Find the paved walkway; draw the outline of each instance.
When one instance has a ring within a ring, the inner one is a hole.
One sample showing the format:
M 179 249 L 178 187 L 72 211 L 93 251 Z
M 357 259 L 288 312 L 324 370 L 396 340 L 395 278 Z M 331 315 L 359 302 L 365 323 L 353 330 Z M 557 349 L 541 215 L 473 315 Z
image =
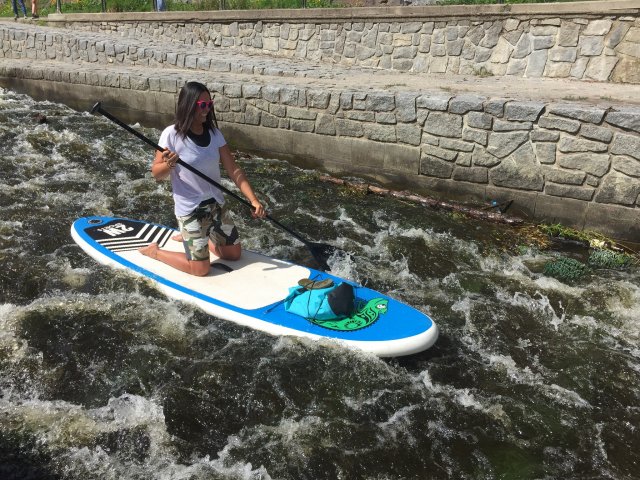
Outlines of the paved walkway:
M 79 31 L 34 25 L 28 21 L 1 20 L 0 29 L 9 29 L 26 34 L 35 32 L 46 37 L 61 35 L 68 41 L 91 42 L 114 48 L 116 52 L 137 52 L 147 58 L 162 60 L 154 66 L 132 65 L 115 62 L 107 64 L 85 61 L 64 62 L 9 58 L 0 60 L 4 64 L 51 67 L 53 63 L 63 70 L 124 72 L 130 75 L 152 76 L 157 77 L 187 75 L 190 79 L 199 71 L 215 73 L 221 81 L 232 82 L 234 77 L 239 80 L 261 84 L 283 84 L 360 91 L 368 89 L 388 91 L 437 92 L 475 94 L 487 97 L 500 97 L 524 100 L 541 100 L 549 102 L 571 102 L 607 106 L 623 106 L 640 105 L 640 85 L 617 84 L 560 79 L 457 75 L 443 74 L 401 73 L 376 69 L 324 63 L 312 63 L 306 60 L 247 54 L 238 49 L 222 48 L 206 48 L 173 43 L 156 38 L 130 38 L 102 33 Z

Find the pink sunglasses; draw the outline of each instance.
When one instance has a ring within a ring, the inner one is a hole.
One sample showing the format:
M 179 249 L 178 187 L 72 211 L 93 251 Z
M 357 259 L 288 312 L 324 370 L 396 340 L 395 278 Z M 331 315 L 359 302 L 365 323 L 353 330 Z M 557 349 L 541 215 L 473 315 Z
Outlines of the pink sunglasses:
M 196 105 L 200 107 L 202 109 L 212 108 L 213 104 L 213 101 L 196 101 Z

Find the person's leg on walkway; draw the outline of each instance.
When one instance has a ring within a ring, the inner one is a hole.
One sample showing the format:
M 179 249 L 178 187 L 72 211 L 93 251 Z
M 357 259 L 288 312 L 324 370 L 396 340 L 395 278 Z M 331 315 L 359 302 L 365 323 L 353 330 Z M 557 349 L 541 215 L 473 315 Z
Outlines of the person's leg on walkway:
M 27 12 L 24 0 L 18 0 L 22 9 L 24 18 L 27 18 Z M 17 19 L 18 13 L 16 1 L 17 0 L 14 0 L 13 7 L 14 5 L 14 12 Z

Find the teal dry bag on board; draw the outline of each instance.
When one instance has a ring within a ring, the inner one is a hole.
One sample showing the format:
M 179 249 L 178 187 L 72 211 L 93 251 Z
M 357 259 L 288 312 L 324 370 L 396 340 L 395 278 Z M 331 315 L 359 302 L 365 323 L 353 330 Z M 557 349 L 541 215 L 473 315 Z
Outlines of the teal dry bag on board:
M 302 286 L 291 287 L 289 290 L 289 295 L 284 302 L 285 310 L 289 312 L 311 320 L 329 320 L 345 318 L 351 315 L 354 310 L 355 301 L 353 286 L 343 282 L 336 285 L 332 285 L 326 288 L 315 288 L 309 289 Z

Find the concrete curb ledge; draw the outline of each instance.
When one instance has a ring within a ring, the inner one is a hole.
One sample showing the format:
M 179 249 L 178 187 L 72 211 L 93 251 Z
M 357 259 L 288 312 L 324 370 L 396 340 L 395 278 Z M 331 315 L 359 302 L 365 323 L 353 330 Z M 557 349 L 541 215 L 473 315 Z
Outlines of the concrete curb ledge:
M 553 16 L 578 15 L 583 16 L 608 14 L 623 15 L 637 15 L 640 11 L 639 0 L 613 0 L 557 3 L 456 6 L 377 7 L 322 9 L 287 9 L 241 10 L 186 12 L 136 12 L 114 13 L 72 14 L 50 14 L 45 20 L 51 24 L 81 22 L 160 22 L 261 21 L 281 21 L 292 22 L 308 20 L 321 21 L 328 23 L 332 21 L 371 20 L 415 20 L 467 16 L 481 17 L 518 16 Z

